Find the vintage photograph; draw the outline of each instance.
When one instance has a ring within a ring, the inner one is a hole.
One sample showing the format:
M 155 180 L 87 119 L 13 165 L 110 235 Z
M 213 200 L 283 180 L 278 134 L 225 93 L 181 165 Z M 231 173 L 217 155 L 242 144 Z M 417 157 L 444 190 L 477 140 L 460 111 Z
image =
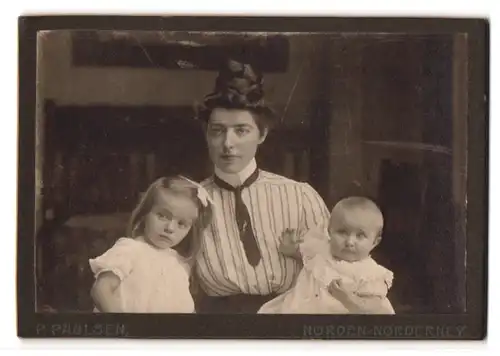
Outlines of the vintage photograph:
M 467 314 L 468 304 L 468 169 L 471 44 L 467 33 L 444 31 L 334 31 L 328 32 L 53 29 L 36 32 L 36 53 L 34 274 L 35 312 L 45 314 L 180 314 L 255 315 L 262 318 L 278 315 L 366 315 L 406 316 Z M 479 245 L 487 237 L 476 236 Z

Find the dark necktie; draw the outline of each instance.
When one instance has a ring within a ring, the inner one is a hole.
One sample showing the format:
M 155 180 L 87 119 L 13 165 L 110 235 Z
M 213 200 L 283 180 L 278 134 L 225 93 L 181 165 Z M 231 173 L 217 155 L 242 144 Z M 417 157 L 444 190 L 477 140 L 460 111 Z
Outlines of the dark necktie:
M 249 177 L 249 178 L 238 187 L 233 187 L 215 175 L 214 176 L 214 182 L 221 188 L 234 192 L 235 196 L 235 210 L 237 223 L 241 240 L 244 247 L 246 256 L 248 261 L 252 266 L 256 266 L 259 262 L 261 258 L 261 255 L 256 238 L 253 232 L 250 216 L 247 208 L 242 199 L 241 193 L 243 189 L 250 186 L 258 177 L 258 168 Z

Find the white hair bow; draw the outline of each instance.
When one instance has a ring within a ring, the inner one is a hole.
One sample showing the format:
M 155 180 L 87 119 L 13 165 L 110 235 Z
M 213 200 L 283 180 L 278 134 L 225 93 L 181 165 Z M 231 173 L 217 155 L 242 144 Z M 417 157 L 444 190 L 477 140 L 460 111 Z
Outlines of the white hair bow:
M 215 205 L 213 200 L 208 193 L 205 188 L 200 185 L 200 184 L 193 181 L 183 176 L 182 178 L 191 183 L 197 187 L 197 197 L 205 208 L 206 207 L 210 204 L 213 206 Z

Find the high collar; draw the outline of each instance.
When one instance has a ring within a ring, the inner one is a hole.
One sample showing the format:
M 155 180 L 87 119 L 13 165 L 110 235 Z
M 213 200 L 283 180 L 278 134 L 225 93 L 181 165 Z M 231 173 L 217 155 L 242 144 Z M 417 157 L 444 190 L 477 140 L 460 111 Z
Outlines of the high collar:
M 220 168 L 215 167 L 214 172 L 217 177 L 234 187 L 240 186 L 257 168 L 256 161 L 254 157 L 244 169 L 237 173 L 226 173 L 219 169 Z

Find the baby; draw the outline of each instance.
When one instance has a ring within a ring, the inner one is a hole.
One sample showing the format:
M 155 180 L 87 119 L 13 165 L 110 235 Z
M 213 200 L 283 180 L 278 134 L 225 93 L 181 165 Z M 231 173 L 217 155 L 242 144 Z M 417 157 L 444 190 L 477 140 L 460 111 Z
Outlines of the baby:
M 375 262 L 370 256 L 371 251 L 380 243 L 383 224 L 383 215 L 375 203 L 365 197 L 351 197 L 339 201 L 332 210 L 327 233 L 319 230 L 310 231 L 299 241 L 293 241 L 295 237 L 293 231 L 286 231 L 283 237 L 285 246 L 297 245 L 304 265 L 293 288 L 262 306 L 258 313 L 273 314 L 279 313 L 292 314 L 394 314 L 394 310 L 386 295 L 393 282 L 393 273 Z M 294 251 L 289 246 L 288 251 Z

